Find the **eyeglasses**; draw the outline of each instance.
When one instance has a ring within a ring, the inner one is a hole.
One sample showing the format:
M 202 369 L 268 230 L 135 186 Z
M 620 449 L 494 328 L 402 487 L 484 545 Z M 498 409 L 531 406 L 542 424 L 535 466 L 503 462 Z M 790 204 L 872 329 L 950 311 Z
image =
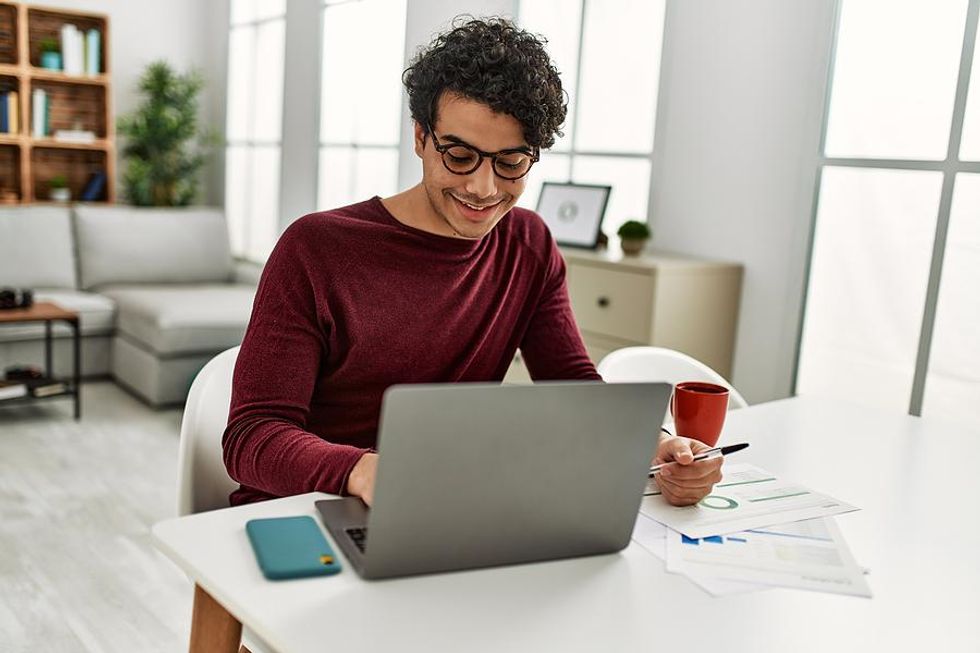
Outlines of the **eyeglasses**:
M 430 125 L 428 131 L 432 135 L 435 149 L 441 154 L 445 168 L 455 175 L 467 175 L 476 171 L 482 164 L 484 158 L 490 158 L 495 174 L 504 179 L 513 181 L 524 177 L 529 171 L 533 164 L 539 160 L 539 154 L 536 147 L 532 152 L 525 148 L 513 148 L 491 153 L 483 151 L 463 142 L 441 144 Z

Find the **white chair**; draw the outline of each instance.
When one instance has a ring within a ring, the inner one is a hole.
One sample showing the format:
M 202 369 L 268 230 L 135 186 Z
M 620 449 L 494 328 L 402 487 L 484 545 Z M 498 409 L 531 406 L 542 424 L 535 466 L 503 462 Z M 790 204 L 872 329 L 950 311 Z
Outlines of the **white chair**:
M 600 375 L 608 382 L 664 381 L 673 384 L 685 381 L 704 381 L 721 385 L 729 389 L 729 409 L 745 408 L 748 404 L 739 392 L 719 374 L 703 363 L 685 354 L 671 349 L 648 346 L 626 347 L 612 352 L 601 360 L 597 368 Z
M 180 516 L 227 507 L 229 495 L 239 486 L 228 475 L 223 462 L 221 441 L 228 419 L 231 395 L 232 377 L 239 350 L 237 346 L 219 354 L 208 362 L 195 377 L 188 395 L 182 420 L 178 460 L 177 491 L 177 511 Z
M 232 379 L 239 349 L 237 345 L 217 355 L 202 368 L 192 383 L 185 406 L 181 428 L 178 461 L 178 482 L 177 511 L 180 516 L 228 507 L 229 494 L 239 486 L 228 475 L 223 462 L 221 440 L 228 420 L 232 386 Z M 246 653 L 266 653 L 272 649 L 247 628 L 243 628 L 241 637 L 242 651 Z

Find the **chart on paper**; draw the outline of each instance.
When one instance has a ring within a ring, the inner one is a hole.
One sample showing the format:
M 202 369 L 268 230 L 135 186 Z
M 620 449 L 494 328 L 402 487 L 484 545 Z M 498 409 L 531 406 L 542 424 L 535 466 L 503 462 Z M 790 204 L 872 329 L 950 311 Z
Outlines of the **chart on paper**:
M 692 538 L 701 538 L 801 520 L 834 515 L 859 510 L 856 507 L 800 485 L 779 479 L 773 474 L 749 464 L 725 466 L 722 481 L 715 485 L 711 493 L 694 506 L 679 507 L 668 505 L 651 479 L 641 506 L 642 513 Z
M 719 536 L 693 538 L 667 531 L 666 563 L 669 571 L 686 575 L 694 579 L 706 577 L 721 580 L 777 586 L 870 597 L 871 593 L 863 569 L 855 561 L 832 518 L 810 520 Z M 706 586 L 714 595 L 719 593 Z

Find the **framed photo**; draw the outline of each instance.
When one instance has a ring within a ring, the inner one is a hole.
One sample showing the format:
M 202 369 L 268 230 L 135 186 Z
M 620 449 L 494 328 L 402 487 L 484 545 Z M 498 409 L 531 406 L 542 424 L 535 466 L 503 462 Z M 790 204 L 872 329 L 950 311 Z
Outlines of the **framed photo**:
M 559 245 L 564 246 L 592 249 L 597 247 L 600 229 L 611 189 L 609 185 L 584 185 L 568 183 L 544 182 L 539 197 L 536 210 L 542 217 Z

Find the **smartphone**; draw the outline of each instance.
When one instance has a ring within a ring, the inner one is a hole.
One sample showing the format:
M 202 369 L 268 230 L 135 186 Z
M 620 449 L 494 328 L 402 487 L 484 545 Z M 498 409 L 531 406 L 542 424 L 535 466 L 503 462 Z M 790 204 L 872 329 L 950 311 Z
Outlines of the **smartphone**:
M 246 522 L 246 530 L 260 568 L 267 579 L 280 580 L 315 576 L 332 575 L 341 571 L 340 561 L 313 518 L 306 516 L 258 519 Z

